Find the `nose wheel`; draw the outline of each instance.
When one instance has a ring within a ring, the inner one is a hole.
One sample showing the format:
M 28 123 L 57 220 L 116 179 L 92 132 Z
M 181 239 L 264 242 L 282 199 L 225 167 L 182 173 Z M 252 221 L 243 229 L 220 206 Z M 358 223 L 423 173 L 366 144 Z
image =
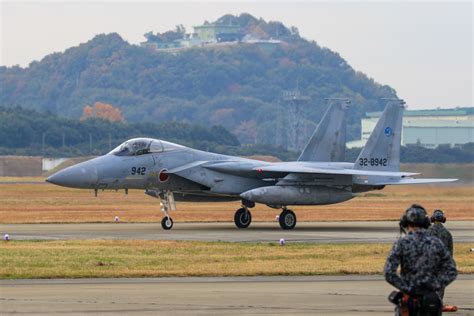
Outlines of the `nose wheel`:
M 284 208 L 279 217 L 279 223 L 282 229 L 286 230 L 290 230 L 294 228 L 296 225 L 297 220 L 294 212 L 285 208 Z
M 239 228 L 246 228 L 250 225 L 252 218 L 251 213 L 248 209 L 247 207 L 242 207 L 235 212 L 234 219 L 235 225 Z
M 165 230 L 170 230 L 173 226 L 173 221 L 171 217 L 164 217 L 161 222 L 162 228 Z

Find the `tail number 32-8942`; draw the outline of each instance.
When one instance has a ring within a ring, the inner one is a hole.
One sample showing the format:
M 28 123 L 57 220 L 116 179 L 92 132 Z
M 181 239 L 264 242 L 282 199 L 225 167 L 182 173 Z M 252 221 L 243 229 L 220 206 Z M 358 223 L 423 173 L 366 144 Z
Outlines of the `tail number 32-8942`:
M 388 159 L 386 158 L 359 158 L 359 165 L 362 166 L 387 166 L 388 162 Z

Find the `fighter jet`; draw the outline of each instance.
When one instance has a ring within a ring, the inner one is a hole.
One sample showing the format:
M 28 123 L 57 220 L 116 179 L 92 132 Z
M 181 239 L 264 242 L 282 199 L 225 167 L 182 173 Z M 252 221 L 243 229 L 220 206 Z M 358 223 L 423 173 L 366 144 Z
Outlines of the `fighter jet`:
M 400 100 L 390 101 L 387 105 L 362 151 L 354 163 L 344 162 L 346 124 L 345 119 L 348 100 L 333 100 L 297 161 L 274 163 L 201 151 L 163 140 L 147 138 L 135 138 L 126 141 L 107 154 L 59 171 L 45 180 L 51 183 L 68 187 L 94 190 L 96 197 L 99 190 L 119 190 L 140 189 L 150 196 L 160 199 L 161 210 L 165 213 L 161 225 L 166 231 L 174 227 L 170 212 L 176 210 L 176 201 L 241 201 L 241 206 L 234 214 L 235 225 L 241 229 L 249 227 L 252 219 L 250 210 L 257 202 L 280 210 L 279 223 L 282 229 L 293 229 L 297 221 L 296 214 L 287 206 L 302 205 L 326 205 L 344 202 L 356 197 L 358 193 L 382 189 L 387 185 L 394 185 L 456 181 L 458 179 L 426 179 L 412 178 L 419 173 L 400 172 L 400 154 L 402 119 L 404 102 Z

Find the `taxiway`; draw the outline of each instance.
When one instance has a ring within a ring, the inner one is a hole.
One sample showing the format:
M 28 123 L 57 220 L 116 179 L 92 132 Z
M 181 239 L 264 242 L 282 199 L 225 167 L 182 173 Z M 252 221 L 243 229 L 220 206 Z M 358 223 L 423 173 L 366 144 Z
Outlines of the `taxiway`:
M 182 240 L 205 241 L 250 242 L 266 242 L 277 241 L 282 238 L 292 242 L 333 243 L 390 243 L 396 240 L 399 236 L 398 222 L 351 221 L 351 222 L 300 222 L 293 231 L 285 231 L 280 228 L 277 222 L 270 223 L 256 222 L 246 229 L 237 229 L 233 223 L 175 223 L 173 230 L 164 231 L 159 223 L 101 223 L 69 224 L 0 224 L 0 234 L 9 233 L 11 240 L 57 240 L 80 239 L 133 239 L 156 240 Z M 455 242 L 474 242 L 474 221 L 449 221 L 446 225 L 452 232 Z

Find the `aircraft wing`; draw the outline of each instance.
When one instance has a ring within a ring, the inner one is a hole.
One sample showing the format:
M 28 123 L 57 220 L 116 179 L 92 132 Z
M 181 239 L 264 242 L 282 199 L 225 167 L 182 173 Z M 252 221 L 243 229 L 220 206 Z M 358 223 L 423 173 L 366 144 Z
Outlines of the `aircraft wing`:
M 341 176 L 357 176 L 362 177 L 366 180 L 355 180 L 361 184 L 380 185 L 394 185 L 417 184 L 438 183 L 458 181 L 455 179 L 421 179 L 411 178 L 415 175 L 419 175 L 419 173 L 357 169 L 302 165 L 301 163 L 262 163 L 261 161 L 241 160 L 236 161 L 226 160 L 224 161 L 197 161 L 166 171 L 170 174 L 174 174 L 194 182 L 210 187 L 214 185 L 213 178 L 201 175 L 201 173 L 195 171 L 199 168 L 203 168 L 231 175 L 265 180 L 265 178 L 283 178 L 290 174 L 305 176 L 318 175 Z M 308 179 L 303 180 L 298 178 L 297 181 L 304 181 Z M 285 180 L 291 181 L 291 177 Z
M 217 189 L 223 183 L 224 175 L 258 179 L 262 176 L 257 172 L 252 170 L 253 166 L 262 164 L 262 162 L 257 161 L 252 163 L 252 160 L 213 160 L 211 161 L 195 161 L 166 171 L 167 174 L 171 174 L 204 186 L 210 188 Z M 210 172 L 205 172 L 206 168 Z
M 210 161 L 196 161 L 189 163 L 172 169 L 165 172 L 168 174 L 179 174 L 186 170 L 192 169 L 196 167 L 200 166 L 209 162 Z
M 339 168 L 328 168 L 316 167 L 300 166 L 293 164 L 287 164 L 283 163 L 276 165 L 270 165 L 259 167 L 252 168 L 257 172 L 264 173 L 292 173 L 315 174 L 347 175 L 372 176 L 400 177 L 407 177 L 420 174 L 418 173 L 400 172 L 382 171 L 362 170 Z
M 340 168 L 318 167 L 306 166 L 299 163 L 288 163 L 266 164 L 261 162 L 249 161 L 197 161 L 168 171 L 166 172 L 186 177 L 185 175 L 187 170 L 197 167 L 202 167 L 219 172 L 241 176 L 256 178 L 271 176 L 276 173 L 278 177 L 283 176 L 291 173 L 296 174 L 310 174 L 345 175 L 392 177 L 402 178 L 417 175 L 420 173 L 386 171 L 366 170 L 361 170 L 346 168 Z

